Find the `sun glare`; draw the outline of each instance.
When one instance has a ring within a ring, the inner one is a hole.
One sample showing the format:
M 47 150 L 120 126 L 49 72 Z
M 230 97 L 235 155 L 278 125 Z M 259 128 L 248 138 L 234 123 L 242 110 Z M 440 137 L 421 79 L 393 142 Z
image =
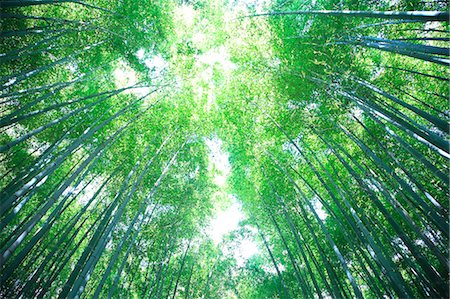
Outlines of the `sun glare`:
M 216 137 L 211 138 L 213 139 L 205 139 L 205 142 L 209 150 L 209 167 L 210 171 L 213 171 L 214 175 L 213 181 L 220 187 L 224 187 L 226 183 L 226 180 L 231 171 L 231 167 L 228 158 L 229 158 L 229 154 L 223 151 L 221 147 L 222 147 L 222 141 Z
M 216 244 L 220 243 L 225 235 L 237 229 L 240 221 L 244 220 L 244 214 L 242 213 L 240 204 L 233 198 L 233 203 L 226 209 L 222 211 L 219 211 L 215 217 L 211 222 L 210 227 L 208 233 L 214 242 Z
M 214 219 L 211 222 L 207 233 L 216 245 L 220 244 L 225 236 L 235 230 L 239 229 L 240 225 L 240 222 L 246 219 L 245 214 L 242 212 L 241 205 L 237 200 L 235 196 L 230 195 L 232 202 L 230 206 L 224 210 L 218 212 Z M 234 257 L 238 267 L 242 267 L 247 260 L 259 252 L 259 248 L 252 238 L 247 237 L 237 242 L 236 246 L 232 247 L 230 252 Z
M 225 236 L 235 230 L 239 229 L 240 222 L 246 219 L 245 215 L 242 210 L 242 205 L 234 195 L 227 194 L 230 202 L 226 208 L 222 209 L 218 208 L 215 216 L 211 221 L 209 226 L 206 232 L 216 245 L 220 244 Z M 222 141 L 216 135 L 213 138 L 205 139 L 205 143 L 209 151 L 209 169 L 214 175 L 213 180 L 221 192 L 226 193 L 225 190 L 227 178 L 231 171 L 231 166 L 229 162 L 229 153 L 222 150 Z M 238 266 L 243 266 L 248 259 L 259 252 L 257 244 L 250 238 L 243 239 L 233 248 L 231 253 L 236 260 Z
M 138 80 L 136 72 L 126 63 L 123 61 L 119 61 L 117 68 L 113 72 L 115 79 L 115 81 L 117 88 L 123 88 L 131 86 L 137 84 Z M 142 97 L 146 95 L 150 92 L 150 87 L 140 87 L 138 88 L 134 88 L 124 91 L 124 93 L 132 93 L 138 97 Z

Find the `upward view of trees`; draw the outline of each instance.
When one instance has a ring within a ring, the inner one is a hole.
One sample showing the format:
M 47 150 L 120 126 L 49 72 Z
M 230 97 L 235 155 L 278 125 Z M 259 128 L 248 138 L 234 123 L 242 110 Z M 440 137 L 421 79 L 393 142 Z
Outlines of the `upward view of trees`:
M 209 0 L 85 0 L 0 0 L 0 298 L 449 298 L 449 88 L 450 40 L 448 2 L 436 0 L 361 1 Z M 215 243 L 207 230 L 217 210 L 230 205 L 230 197 L 239 202 L 244 216 L 238 227 Z M 227 173 L 218 165 L 210 144 L 221 145 L 231 167 Z M 257 245 L 258 252 L 241 260 L 235 251 L 251 241 Z

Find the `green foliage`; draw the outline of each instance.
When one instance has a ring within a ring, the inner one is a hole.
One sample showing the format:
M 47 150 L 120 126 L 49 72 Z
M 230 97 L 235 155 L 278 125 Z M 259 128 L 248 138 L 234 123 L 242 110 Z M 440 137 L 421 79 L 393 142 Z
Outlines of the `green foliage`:
M 312 1 L 187 1 L 46 1 L 38 2 L 7 0 L 1 14 L 0 95 L 1 224 L 0 233 L 0 297 L 235 298 L 317 298 L 332 297 L 403 298 L 448 297 L 448 160 L 449 156 L 448 65 L 448 22 L 362 17 L 354 11 L 448 11 L 448 4 L 438 1 Z M 237 198 L 245 215 L 236 229 L 223 236 L 220 242 L 213 241 L 208 230 L 215 213 L 231 205 L 230 198 Z M 214 152 L 206 143 L 214 139 L 223 142 L 221 150 L 229 154 L 230 172 L 214 164 Z M 259 251 L 243 259 L 236 255 L 250 241 Z M 224 183 L 216 180 L 221 174 L 227 179 Z M 343 10 L 351 11 L 345 16 L 338 14 Z M 324 14 L 316 10 L 336 10 Z

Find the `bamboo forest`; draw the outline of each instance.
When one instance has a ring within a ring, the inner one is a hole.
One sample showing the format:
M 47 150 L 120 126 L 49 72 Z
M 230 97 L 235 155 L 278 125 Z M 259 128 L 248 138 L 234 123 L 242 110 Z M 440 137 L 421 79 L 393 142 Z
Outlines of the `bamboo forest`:
M 0 0 L 0 298 L 282 298 L 449 298 L 449 149 L 450 133 L 449 78 L 450 52 L 449 5 L 447 0 Z

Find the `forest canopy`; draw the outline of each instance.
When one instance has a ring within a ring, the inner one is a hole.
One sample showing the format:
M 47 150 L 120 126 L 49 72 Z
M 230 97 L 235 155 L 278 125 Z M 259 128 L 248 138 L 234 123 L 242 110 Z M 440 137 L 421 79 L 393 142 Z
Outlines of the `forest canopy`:
M 439 0 L 286 0 L 0 0 L 0 298 L 449 298 L 449 254 L 449 51 L 448 2 Z

